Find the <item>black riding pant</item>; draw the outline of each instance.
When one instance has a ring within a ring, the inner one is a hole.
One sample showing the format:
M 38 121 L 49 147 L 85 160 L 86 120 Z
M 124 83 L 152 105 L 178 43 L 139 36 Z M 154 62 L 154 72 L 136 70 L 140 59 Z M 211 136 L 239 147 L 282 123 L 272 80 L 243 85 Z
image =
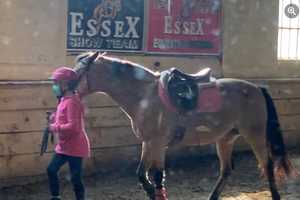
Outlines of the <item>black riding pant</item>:
M 83 159 L 80 157 L 69 156 L 55 153 L 47 169 L 47 171 L 49 182 L 50 191 L 52 196 L 60 196 L 59 185 L 58 172 L 61 167 L 66 163 L 68 162 L 71 174 L 71 179 L 76 198 L 76 200 L 84 200 L 85 195 L 85 191 L 84 186 L 82 182 L 82 163 Z

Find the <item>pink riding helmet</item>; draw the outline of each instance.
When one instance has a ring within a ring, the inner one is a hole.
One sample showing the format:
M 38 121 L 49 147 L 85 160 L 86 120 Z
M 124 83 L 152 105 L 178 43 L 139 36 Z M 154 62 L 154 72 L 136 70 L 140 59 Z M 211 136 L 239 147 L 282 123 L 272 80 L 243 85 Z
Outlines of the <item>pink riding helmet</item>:
M 53 72 L 51 77 L 50 79 L 59 81 L 64 80 L 76 80 L 78 77 L 76 72 L 72 69 L 68 67 L 60 67 L 58 68 Z

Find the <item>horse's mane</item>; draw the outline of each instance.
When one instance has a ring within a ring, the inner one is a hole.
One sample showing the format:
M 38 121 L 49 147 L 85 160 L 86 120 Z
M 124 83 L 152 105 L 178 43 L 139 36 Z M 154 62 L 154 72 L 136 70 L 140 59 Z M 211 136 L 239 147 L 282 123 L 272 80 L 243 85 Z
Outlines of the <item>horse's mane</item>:
M 107 54 L 105 53 L 102 54 L 99 54 L 99 55 L 95 60 L 94 62 L 97 63 L 97 62 L 100 63 L 102 58 L 103 59 L 109 61 L 110 61 L 113 63 L 119 64 L 133 69 L 136 68 L 143 70 L 151 74 L 156 77 L 160 75 L 160 72 L 155 72 L 146 67 L 128 60 L 118 58 L 105 55 Z M 92 52 L 86 52 L 81 54 L 76 57 L 75 62 L 76 63 L 80 62 L 80 60 L 94 53 Z M 76 70 L 78 70 L 83 67 L 79 65 L 80 66 L 75 65 L 77 66 L 73 69 Z
M 125 65 L 130 68 L 138 68 L 143 70 L 155 76 L 159 75 L 160 74 L 159 72 L 155 72 L 148 68 L 140 64 L 132 62 L 132 61 L 122 59 L 113 57 L 105 56 L 104 54 L 103 58 L 106 60 L 107 60 L 121 64 Z

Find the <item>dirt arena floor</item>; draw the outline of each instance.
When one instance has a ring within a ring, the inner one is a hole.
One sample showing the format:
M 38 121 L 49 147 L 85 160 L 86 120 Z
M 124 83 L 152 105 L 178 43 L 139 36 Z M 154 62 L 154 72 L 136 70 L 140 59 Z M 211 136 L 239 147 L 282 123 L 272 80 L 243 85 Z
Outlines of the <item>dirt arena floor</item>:
M 169 200 L 206 200 L 218 176 L 218 164 L 216 156 L 197 157 L 193 155 L 170 161 L 167 174 L 167 185 L 169 193 Z M 135 176 L 135 167 L 130 167 L 114 173 L 107 174 L 99 173 L 89 177 L 85 178 L 85 182 L 88 195 L 88 200 L 147 200 L 146 196 L 137 183 L 137 179 Z M 232 175 L 227 184 L 222 195 L 222 200 L 267 200 L 271 199 L 268 189 L 266 181 L 260 179 L 256 161 L 251 153 L 240 153 L 235 155 L 235 170 Z M 47 182 L 42 183 L 15 187 L 5 188 L 0 191 L 0 200 L 48 200 Z M 300 177 L 294 180 L 290 180 L 284 185 L 280 186 L 280 192 L 283 200 L 300 200 Z M 71 200 L 74 198 L 71 186 L 67 180 L 61 183 L 63 200 Z M 289 152 L 296 167 L 300 172 L 300 150 L 293 150 Z

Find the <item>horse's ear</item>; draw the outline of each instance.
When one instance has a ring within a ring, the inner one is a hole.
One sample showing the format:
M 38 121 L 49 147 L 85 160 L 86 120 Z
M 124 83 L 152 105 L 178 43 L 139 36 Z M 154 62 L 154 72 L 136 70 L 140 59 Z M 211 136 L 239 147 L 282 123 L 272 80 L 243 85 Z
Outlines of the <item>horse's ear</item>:
M 99 53 L 97 50 L 96 52 L 92 52 L 92 53 L 85 54 L 78 56 L 78 57 L 75 62 L 76 68 L 83 68 L 88 66 L 93 62 L 96 60 L 99 55 Z
M 104 56 L 107 55 L 107 52 L 103 52 L 100 56 Z
M 90 55 L 85 58 L 85 62 L 83 62 L 87 64 L 85 65 L 88 66 L 93 62 L 96 60 L 99 55 L 99 51 L 97 51 L 90 54 Z
M 93 55 L 90 56 L 90 60 L 92 63 L 95 59 L 96 61 L 96 59 L 99 55 L 99 51 L 97 51 L 91 54 Z

